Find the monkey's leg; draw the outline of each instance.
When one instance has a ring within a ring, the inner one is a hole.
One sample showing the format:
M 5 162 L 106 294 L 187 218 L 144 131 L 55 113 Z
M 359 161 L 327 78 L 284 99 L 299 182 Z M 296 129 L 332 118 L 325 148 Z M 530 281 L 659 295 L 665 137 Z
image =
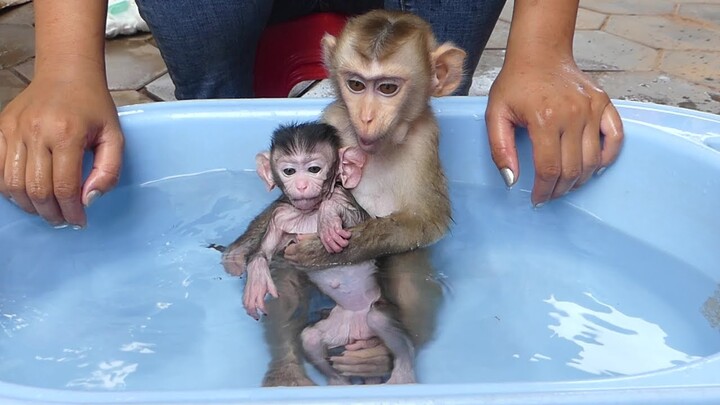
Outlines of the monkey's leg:
M 375 303 L 368 314 L 368 324 L 374 333 L 381 338 L 383 342 L 393 354 L 394 360 L 393 368 L 390 377 L 387 382 L 389 384 L 402 384 L 415 383 L 414 362 L 414 349 L 411 340 L 402 327 L 394 318 L 389 308 L 385 308 L 386 304 Z
M 329 321 L 330 318 L 320 321 L 314 325 L 304 329 L 301 335 L 302 343 L 309 361 L 328 378 L 328 385 L 349 385 L 350 381 L 334 370 L 326 358 L 327 356 L 327 342 L 325 338 L 328 334 L 330 325 L 337 326 L 336 322 Z
M 280 260 L 272 260 L 271 265 L 273 279 L 277 288 L 278 298 L 272 299 L 265 303 L 267 315 L 264 319 L 265 338 L 271 353 L 271 362 L 263 380 L 263 386 L 304 386 L 315 385 L 306 375 L 303 365 L 303 354 L 299 337 L 301 332 L 307 323 L 308 303 L 311 285 L 304 273 L 297 271 Z
M 430 261 L 429 249 L 419 249 L 414 251 L 388 256 L 377 261 L 380 269 L 380 281 L 382 285 L 384 297 L 397 306 L 399 313 L 399 320 L 409 335 L 415 348 L 418 349 L 432 338 L 436 325 L 436 317 L 442 298 L 442 287 L 435 277 L 435 273 Z

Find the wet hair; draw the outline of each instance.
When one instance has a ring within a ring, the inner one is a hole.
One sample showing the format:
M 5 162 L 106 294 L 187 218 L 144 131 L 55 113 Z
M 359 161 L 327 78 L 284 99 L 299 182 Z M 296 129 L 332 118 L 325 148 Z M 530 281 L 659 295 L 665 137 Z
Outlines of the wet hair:
M 278 151 L 288 155 L 315 151 L 318 146 L 328 145 L 334 150 L 340 149 L 340 138 L 336 129 L 331 125 L 315 121 L 302 123 L 292 123 L 279 126 L 274 132 L 272 136 L 270 149 L 272 153 Z

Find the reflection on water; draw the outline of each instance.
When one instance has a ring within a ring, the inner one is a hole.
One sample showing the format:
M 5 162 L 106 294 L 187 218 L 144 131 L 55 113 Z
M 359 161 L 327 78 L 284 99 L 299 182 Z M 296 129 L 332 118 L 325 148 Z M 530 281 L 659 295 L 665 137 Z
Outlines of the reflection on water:
M 584 293 L 603 309 L 593 310 L 573 302 L 559 301 L 553 296 L 544 301 L 556 309 L 549 315 L 558 322 L 547 327 L 557 336 L 577 344 L 581 349 L 577 356 L 566 363 L 568 366 L 597 375 L 630 375 L 672 367 L 699 359 L 700 357 L 686 354 L 669 346 L 667 342 L 667 333 L 658 325 L 639 318 L 626 315 L 610 305 L 599 301 L 589 293 Z
M 243 280 L 225 275 L 217 251 L 205 248 L 208 243 L 228 244 L 272 199 L 254 173 L 216 172 L 164 179 L 138 187 L 117 189 L 90 208 L 88 229 L 81 231 L 48 229 L 40 220 L 27 218 L 5 225 L 0 242 L 0 380 L 42 387 L 84 390 L 148 390 L 241 388 L 259 386 L 269 358 L 261 325 L 246 315 L 241 302 Z M 528 195 L 520 190 L 491 189 L 454 183 L 451 189 L 455 221 L 450 235 L 432 248 L 433 262 L 447 288 L 434 340 L 418 353 L 418 380 L 427 383 L 570 380 L 652 371 L 720 351 L 717 335 L 698 310 L 708 293 L 709 281 L 695 270 L 610 229 L 597 219 L 559 201 L 537 210 L 530 209 Z M 27 246 L 42 247 L 42 255 Z

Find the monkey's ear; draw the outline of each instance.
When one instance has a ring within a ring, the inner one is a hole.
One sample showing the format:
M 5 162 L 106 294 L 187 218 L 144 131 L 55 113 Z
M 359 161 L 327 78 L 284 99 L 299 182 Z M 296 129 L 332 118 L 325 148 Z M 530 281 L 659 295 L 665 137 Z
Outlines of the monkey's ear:
M 272 170 L 270 162 L 270 156 L 269 152 L 265 151 L 257 154 L 256 159 L 257 172 L 260 178 L 264 181 L 266 185 L 267 191 L 271 191 L 275 186 L 275 182 L 272 174 Z
M 322 53 L 323 57 L 323 61 L 327 69 L 330 69 L 331 66 L 332 56 L 334 53 L 336 47 L 337 41 L 336 37 L 328 33 L 325 33 L 321 40 Z
M 463 64 L 467 53 L 447 41 L 430 54 L 434 66 L 433 89 L 433 96 L 438 97 L 448 95 L 456 90 L 463 78 Z
M 366 161 L 366 155 L 362 150 L 356 147 L 344 147 L 339 150 L 340 163 L 339 174 L 342 185 L 346 188 L 349 189 L 355 188 L 360 182 L 362 175 L 362 169 Z

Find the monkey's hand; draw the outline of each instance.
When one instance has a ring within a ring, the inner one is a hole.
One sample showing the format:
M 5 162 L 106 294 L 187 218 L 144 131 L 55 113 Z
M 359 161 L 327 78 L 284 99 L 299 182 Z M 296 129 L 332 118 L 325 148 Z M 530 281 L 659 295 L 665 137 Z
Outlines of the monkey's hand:
M 359 340 L 345 346 L 345 351 L 339 356 L 331 356 L 329 360 L 336 371 L 342 375 L 348 377 L 382 377 L 390 374 L 392 367 L 392 360 L 390 352 L 380 339 L 374 337 L 367 340 Z
M 343 229 L 341 218 L 339 216 L 325 217 L 321 215 L 319 219 L 319 224 L 318 233 L 321 241 L 328 253 L 338 253 L 348 246 L 349 240 L 351 233 L 350 231 Z
M 350 263 L 342 261 L 337 253 L 331 253 L 326 249 L 322 240 L 317 235 L 311 234 L 298 236 L 297 242 L 288 246 L 284 251 L 284 258 L 295 266 L 305 271 L 319 270 L 330 267 Z M 346 242 L 345 246 L 349 245 Z
M 246 282 L 243 295 L 243 304 L 246 311 L 250 316 L 257 320 L 260 318 L 260 313 L 267 314 L 264 304 L 265 297 L 268 293 L 278 299 L 277 289 L 271 277 L 267 259 L 261 256 L 257 256 L 252 259 L 248 265 Z

